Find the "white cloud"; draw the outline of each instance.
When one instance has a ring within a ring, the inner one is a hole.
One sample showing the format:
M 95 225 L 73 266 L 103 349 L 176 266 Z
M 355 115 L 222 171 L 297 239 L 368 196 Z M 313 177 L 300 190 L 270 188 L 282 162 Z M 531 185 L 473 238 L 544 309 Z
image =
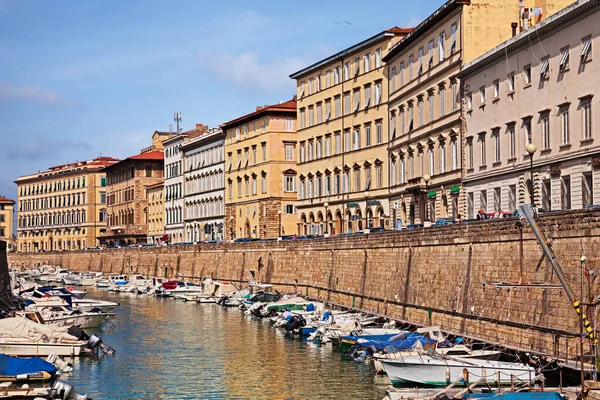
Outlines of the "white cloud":
M 300 57 L 289 57 L 280 59 L 270 62 L 261 61 L 258 53 L 254 52 L 248 52 L 238 55 L 226 54 L 214 55 L 202 55 L 200 60 L 201 65 L 213 70 L 221 78 L 247 90 L 275 91 L 286 88 L 293 89 L 295 83 L 288 77 L 291 73 L 295 72 L 308 65 L 306 61 Z
M 14 85 L 6 83 L 0 83 L 0 100 L 18 100 L 38 103 L 42 104 L 55 106 L 58 105 L 64 105 L 68 102 L 59 93 L 37 86 L 32 86 Z

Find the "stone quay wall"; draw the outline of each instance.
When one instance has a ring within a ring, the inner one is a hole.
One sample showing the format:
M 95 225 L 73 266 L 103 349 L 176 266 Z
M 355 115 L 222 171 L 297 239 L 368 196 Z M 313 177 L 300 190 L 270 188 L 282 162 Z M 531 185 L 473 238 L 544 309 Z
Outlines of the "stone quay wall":
M 578 317 L 527 223 L 522 232 L 522 242 L 517 218 L 483 221 L 415 230 L 298 241 L 237 243 L 206 245 L 113 249 L 71 252 L 9 253 L 9 266 L 24 269 L 42 264 L 59 265 L 73 270 L 130 273 L 141 273 L 151 276 L 184 277 L 210 277 L 234 281 L 256 280 L 271 283 L 282 291 L 299 293 L 313 298 L 386 316 L 416 325 L 439 325 L 445 332 L 504 345 L 509 348 L 532 351 L 562 358 L 574 358 L 577 353 L 579 325 Z M 595 303 L 599 287 L 594 271 L 600 271 L 600 210 L 543 213 L 538 219 L 542 231 L 546 234 L 574 292 L 585 302 Z M 559 287 L 497 287 L 498 282 L 552 284 Z M 593 326 L 597 318 L 596 307 L 588 306 L 587 315 Z M 582 250 L 587 258 L 588 278 L 583 274 L 580 261 Z

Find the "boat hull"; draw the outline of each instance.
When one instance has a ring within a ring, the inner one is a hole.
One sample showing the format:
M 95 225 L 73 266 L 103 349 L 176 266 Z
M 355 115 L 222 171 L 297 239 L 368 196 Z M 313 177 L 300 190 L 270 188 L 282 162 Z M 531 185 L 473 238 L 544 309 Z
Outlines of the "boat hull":
M 534 378 L 536 372 L 533 368 L 520 364 L 515 364 L 496 362 L 487 362 L 483 361 L 479 363 L 473 360 L 468 363 L 464 363 L 457 360 L 440 360 L 427 357 L 419 357 L 419 361 L 381 360 L 384 369 L 394 386 L 405 386 L 444 387 L 463 377 L 465 368 L 469 373 L 469 379 L 472 383 L 485 376 L 489 384 L 511 385 L 511 374 L 524 381 L 529 381 Z
M 51 354 L 55 354 L 61 357 L 69 357 L 80 356 L 86 346 L 84 342 L 69 344 L 71 343 L 48 343 L 29 341 L 22 341 L 11 339 L 0 339 L 0 353 L 12 356 L 22 356 L 29 357 L 31 356 L 46 357 Z

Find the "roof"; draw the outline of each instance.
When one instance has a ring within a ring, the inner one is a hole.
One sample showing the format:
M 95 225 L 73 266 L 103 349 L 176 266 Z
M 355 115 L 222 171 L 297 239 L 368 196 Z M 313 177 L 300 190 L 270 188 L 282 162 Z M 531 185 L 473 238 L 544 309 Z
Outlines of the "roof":
M 290 79 L 297 79 L 318 69 L 321 67 L 334 61 L 340 60 L 348 55 L 370 46 L 378 42 L 387 37 L 391 37 L 400 34 L 408 34 L 414 29 L 410 28 L 399 28 L 398 26 L 385 30 L 363 41 L 324 59 L 321 60 L 305 68 L 290 75 Z
M 157 187 L 165 185 L 164 184 L 164 180 L 162 180 L 158 182 L 150 185 L 146 185 L 147 190 L 148 189 Z
M 214 128 L 196 137 L 191 139 L 185 143 L 181 146 L 181 150 L 184 151 L 190 150 L 198 146 L 208 143 L 212 142 L 216 142 L 224 140 L 225 135 L 223 130 L 219 128 Z
M 5 204 L 15 204 L 15 201 L 3 196 L 0 196 L 0 203 Z
M 295 117 L 297 111 L 296 106 L 296 101 L 295 96 L 294 98 L 285 102 L 277 104 L 269 105 L 258 109 L 254 112 L 243 116 L 225 123 L 220 126 L 223 131 L 231 128 L 235 126 L 243 124 L 245 122 L 261 117 L 261 116 L 276 113 L 286 113 L 293 114 Z
M 176 142 L 176 139 L 183 139 L 187 138 L 190 139 L 195 138 L 209 131 L 209 129 L 207 125 L 200 124 L 196 124 L 194 129 L 182 132 L 178 135 L 176 134 L 162 142 L 164 146 L 164 144 L 170 144 Z
M 125 160 L 164 160 L 164 155 L 163 151 L 158 150 L 154 150 L 149 152 L 143 153 L 129 157 Z
M 49 167 L 48 171 L 55 171 L 60 169 L 64 169 L 73 168 L 85 165 L 89 166 L 90 165 L 104 166 L 113 164 L 120 161 L 119 159 L 110 157 L 98 157 L 94 159 L 86 161 L 79 161 L 72 163 L 65 164 Z
M 532 41 L 538 42 L 543 38 L 552 34 L 566 24 L 576 22 L 585 16 L 589 14 L 591 10 L 600 7 L 600 0 L 580 0 L 575 3 L 563 9 L 530 28 L 507 40 L 469 63 L 464 65 L 461 71 L 457 76 L 461 79 L 474 73 L 486 66 L 505 59 L 507 55 L 520 50 L 529 46 Z
M 470 5 L 470 0 L 449 0 L 418 25 L 409 33 L 391 48 L 389 52 L 383 57 L 382 61 L 387 62 L 415 41 L 422 38 L 424 33 L 433 27 L 452 12 L 463 5 Z

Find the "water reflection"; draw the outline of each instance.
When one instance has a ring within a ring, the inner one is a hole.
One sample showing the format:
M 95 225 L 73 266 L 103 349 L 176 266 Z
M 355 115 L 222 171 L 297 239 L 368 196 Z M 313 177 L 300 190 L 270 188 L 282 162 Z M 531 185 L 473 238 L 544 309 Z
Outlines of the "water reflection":
M 236 309 L 228 309 L 213 305 L 202 305 L 166 299 L 157 299 L 133 295 L 91 291 L 90 295 L 122 303 L 114 320 L 115 328 L 103 329 L 99 334 L 106 342 L 117 350 L 116 356 L 95 360 L 87 358 L 75 360 L 75 371 L 66 380 L 74 383 L 80 392 L 88 392 L 93 399 L 142 399 L 159 398 L 182 399 L 380 399 L 385 395 L 383 386 L 374 383 L 374 371 L 366 365 L 341 360 L 341 355 L 326 346 L 295 340 L 272 328 L 267 320 L 255 320 L 245 316 Z

